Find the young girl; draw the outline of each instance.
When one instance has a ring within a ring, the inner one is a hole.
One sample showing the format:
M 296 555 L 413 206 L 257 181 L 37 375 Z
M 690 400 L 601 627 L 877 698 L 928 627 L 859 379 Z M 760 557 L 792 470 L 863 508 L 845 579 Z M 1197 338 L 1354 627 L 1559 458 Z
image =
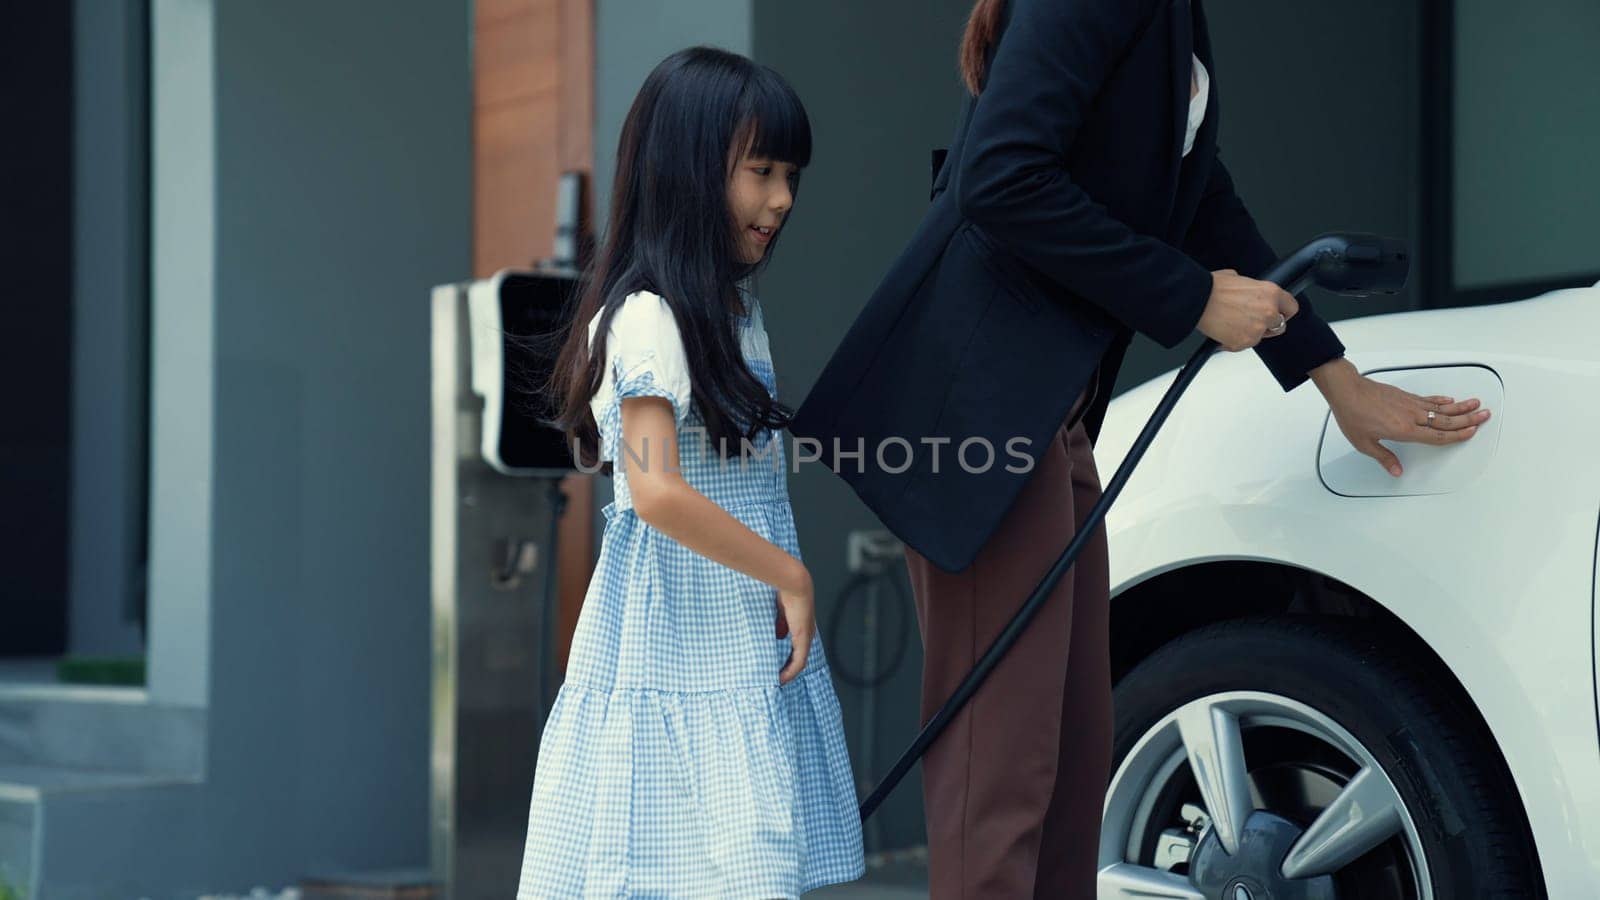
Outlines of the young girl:
M 822 885 L 857 879 L 865 870 L 857 804 L 837 700 L 815 631 L 811 577 L 801 561 L 785 475 L 781 431 L 792 411 L 779 404 L 761 307 L 740 285 L 765 261 L 793 203 L 799 174 L 812 153 L 809 121 L 793 89 L 772 70 L 725 51 L 693 47 L 665 59 L 647 78 L 623 125 L 608 234 L 564 344 L 553 389 L 564 401 L 561 419 L 584 465 L 610 464 L 617 499 L 606 507 L 603 543 L 574 637 L 566 677 L 542 733 L 518 898 L 791 898 Z

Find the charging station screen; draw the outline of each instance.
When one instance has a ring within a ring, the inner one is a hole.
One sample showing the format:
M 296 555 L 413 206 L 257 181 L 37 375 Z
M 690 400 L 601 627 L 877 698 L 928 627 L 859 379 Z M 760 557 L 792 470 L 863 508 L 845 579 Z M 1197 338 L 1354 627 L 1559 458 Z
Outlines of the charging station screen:
M 548 423 L 557 414 L 553 400 L 542 388 L 553 372 L 560 345 L 563 316 L 578 285 L 577 277 L 559 274 L 508 273 L 500 283 L 499 300 L 503 337 L 505 392 L 499 443 L 500 459 L 508 466 L 519 468 L 576 469 L 575 463 L 562 431 Z

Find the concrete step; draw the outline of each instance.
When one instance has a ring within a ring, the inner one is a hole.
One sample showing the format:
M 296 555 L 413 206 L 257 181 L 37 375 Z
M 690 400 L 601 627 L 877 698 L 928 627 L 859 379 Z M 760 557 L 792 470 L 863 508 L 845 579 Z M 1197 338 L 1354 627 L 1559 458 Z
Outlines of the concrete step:
M 140 885 L 162 883 L 174 871 L 202 872 L 192 839 L 201 804 L 201 781 L 166 773 L 129 772 L 9 763 L 0 763 L 0 863 L 18 896 L 32 900 L 104 900 L 108 897 L 141 898 Z M 194 895 L 204 886 L 196 884 Z
M 37 799 L 64 793 L 112 789 L 161 787 L 195 783 L 195 779 L 163 773 L 127 772 L 33 765 L 0 763 L 0 792 L 9 790 L 15 793 L 30 793 Z
M 0 685 L 0 765 L 13 765 L 145 773 L 197 777 L 203 774 L 206 718 L 204 710 L 150 703 L 144 689 L 70 686 L 30 686 Z
M 32 898 L 37 866 L 39 816 L 37 792 L 29 789 L 0 785 L 0 897 L 9 897 Z
M 186 815 L 195 822 L 205 766 L 205 711 L 152 704 L 143 688 L 0 684 L 0 872 L 26 900 L 103 900 L 107 897 L 140 898 L 139 884 L 162 883 L 163 868 L 181 862 L 187 871 L 203 871 L 178 848 L 193 845 L 184 828 Z

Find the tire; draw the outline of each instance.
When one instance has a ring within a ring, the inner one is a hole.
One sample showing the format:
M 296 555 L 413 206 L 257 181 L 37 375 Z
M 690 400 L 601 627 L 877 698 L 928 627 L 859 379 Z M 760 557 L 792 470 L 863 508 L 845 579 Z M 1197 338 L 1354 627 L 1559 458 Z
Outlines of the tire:
M 1387 776 L 1410 819 L 1410 831 L 1388 839 L 1399 847 L 1377 848 L 1332 875 L 1339 897 L 1415 896 L 1424 871 L 1434 898 L 1467 900 L 1547 897 L 1523 807 L 1508 770 L 1480 720 L 1447 676 L 1419 660 L 1417 652 L 1377 632 L 1372 621 L 1313 617 L 1235 619 L 1197 630 L 1167 644 L 1130 671 L 1115 688 L 1114 770 L 1121 780 L 1123 762 L 1172 712 L 1195 700 L 1235 692 L 1256 692 L 1297 702 L 1338 725 L 1365 750 L 1369 761 Z M 1269 725 L 1241 732 L 1252 788 L 1282 782 L 1297 753 L 1306 759 L 1294 783 L 1340 775 L 1335 746 L 1317 750 L 1314 735 Z M 1267 809 L 1305 828 L 1316 813 L 1313 804 L 1285 802 L 1281 810 L 1265 800 Z M 1170 776 L 1166 790 L 1169 799 L 1192 774 L 1186 763 Z M 1388 858 L 1411 859 L 1419 846 L 1425 867 Z M 1113 817 L 1108 799 L 1107 834 L 1111 836 Z M 1380 872 L 1403 867 L 1410 875 Z

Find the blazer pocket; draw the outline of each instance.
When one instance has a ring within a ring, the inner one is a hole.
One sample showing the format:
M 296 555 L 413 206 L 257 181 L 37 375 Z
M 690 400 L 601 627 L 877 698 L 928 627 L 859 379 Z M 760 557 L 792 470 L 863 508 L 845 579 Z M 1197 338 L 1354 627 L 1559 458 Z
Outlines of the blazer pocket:
M 997 284 L 1014 300 L 1031 313 L 1039 310 L 1044 302 L 1044 297 L 1039 288 L 1031 283 L 1029 276 L 1022 269 L 1023 263 L 1004 249 L 975 223 L 967 222 L 962 225 L 960 237 L 969 242 L 975 254 Z
M 1094 336 L 1097 341 L 1108 343 L 1118 329 L 1118 324 L 1106 313 L 1070 291 L 1056 285 L 1009 251 L 975 224 L 968 223 L 962 227 L 975 253 L 999 288 L 1031 314 L 1048 307 L 1052 317 L 1063 316 L 1073 319 L 1075 327 Z

